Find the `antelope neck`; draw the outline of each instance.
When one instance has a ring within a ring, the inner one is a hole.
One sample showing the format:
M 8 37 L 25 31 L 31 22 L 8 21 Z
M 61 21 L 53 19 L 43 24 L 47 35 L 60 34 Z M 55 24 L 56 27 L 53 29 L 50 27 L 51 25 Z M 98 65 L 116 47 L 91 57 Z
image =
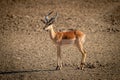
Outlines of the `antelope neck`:
M 50 36 L 53 41 L 56 35 L 56 33 L 53 28 L 53 25 L 51 25 L 50 32 Z

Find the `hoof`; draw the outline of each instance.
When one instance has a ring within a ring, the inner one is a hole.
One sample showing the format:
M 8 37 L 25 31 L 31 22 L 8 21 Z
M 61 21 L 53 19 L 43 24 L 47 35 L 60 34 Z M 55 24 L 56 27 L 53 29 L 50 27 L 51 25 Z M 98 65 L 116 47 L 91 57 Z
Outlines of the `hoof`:
M 81 66 L 81 70 L 84 70 L 83 66 L 82 68 Z
M 77 67 L 77 70 L 83 70 L 85 68 L 81 67 Z
M 58 66 L 57 65 L 56 70 L 61 70 L 61 68 L 62 67 Z
M 82 71 L 84 69 L 85 63 L 81 63 L 81 67 L 80 67 Z

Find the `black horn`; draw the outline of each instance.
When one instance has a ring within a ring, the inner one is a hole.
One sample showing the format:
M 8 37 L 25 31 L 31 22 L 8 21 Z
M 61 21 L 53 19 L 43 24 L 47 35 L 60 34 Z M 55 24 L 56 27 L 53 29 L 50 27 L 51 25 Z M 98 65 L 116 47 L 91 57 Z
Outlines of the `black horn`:
M 57 11 L 56 14 L 48 21 L 50 22 L 54 22 L 58 14 L 57 15 Z
M 49 17 L 48 16 L 54 12 L 52 11 L 48 13 L 45 17 L 46 22 L 49 22 Z

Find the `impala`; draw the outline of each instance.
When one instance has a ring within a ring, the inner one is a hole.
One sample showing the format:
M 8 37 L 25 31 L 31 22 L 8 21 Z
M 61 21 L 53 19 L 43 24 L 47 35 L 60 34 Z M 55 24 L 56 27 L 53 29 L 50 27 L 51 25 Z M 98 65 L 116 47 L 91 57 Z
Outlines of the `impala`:
M 50 36 L 50 37 L 55 44 L 56 44 L 57 48 L 57 65 L 56 70 L 60 70 L 62 67 L 61 52 L 61 46 L 64 45 L 71 44 L 75 44 L 79 50 L 82 54 L 81 65 L 80 67 L 82 70 L 85 64 L 86 54 L 86 52 L 83 47 L 83 43 L 85 42 L 85 37 L 86 35 L 82 32 L 78 30 L 71 30 L 73 29 L 69 30 L 55 32 L 53 26 L 54 26 L 53 23 L 54 23 L 57 16 L 57 12 L 53 17 L 49 18 L 49 15 L 53 13 L 51 12 L 49 13 L 45 16 L 45 20 L 42 19 L 41 21 L 45 24 L 45 27 L 43 29 L 49 32 Z M 78 68 L 79 70 L 79 67 Z

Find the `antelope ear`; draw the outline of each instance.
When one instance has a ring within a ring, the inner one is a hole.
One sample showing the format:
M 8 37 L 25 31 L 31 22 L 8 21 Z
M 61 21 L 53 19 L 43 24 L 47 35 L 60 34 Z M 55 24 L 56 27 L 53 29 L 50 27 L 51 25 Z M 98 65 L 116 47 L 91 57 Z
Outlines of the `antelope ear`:
M 46 23 L 42 18 L 41 20 L 45 25 Z

